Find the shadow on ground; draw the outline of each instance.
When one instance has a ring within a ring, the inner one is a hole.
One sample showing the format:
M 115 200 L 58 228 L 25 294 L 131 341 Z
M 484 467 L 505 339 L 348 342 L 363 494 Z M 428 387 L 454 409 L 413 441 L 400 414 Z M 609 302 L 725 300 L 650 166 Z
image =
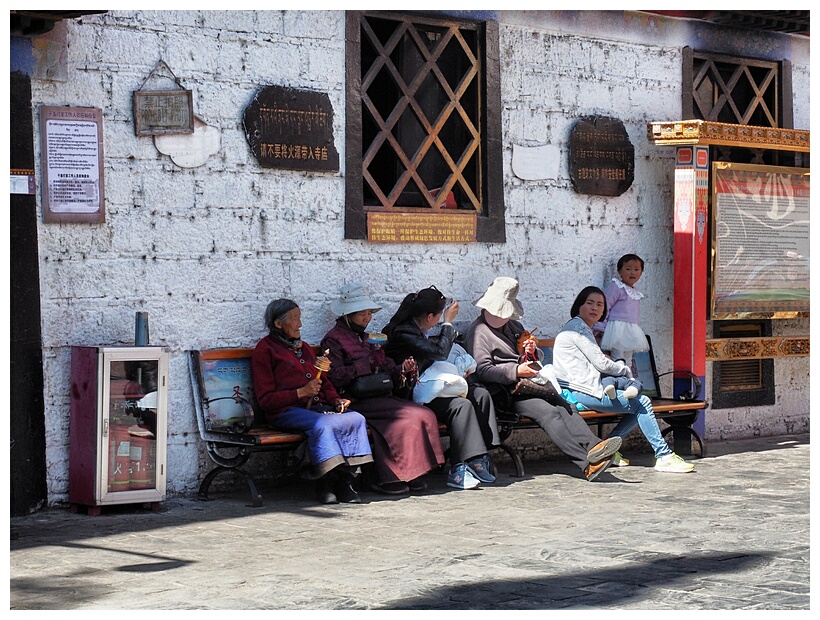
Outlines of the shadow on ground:
M 384 609 L 394 610 L 453 609 L 521 610 L 532 609 L 602 608 L 622 606 L 630 601 L 639 602 L 657 588 L 676 590 L 697 589 L 697 584 L 716 575 L 742 571 L 768 561 L 771 555 L 758 553 L 705 553 L 691 556 L 659 556 L 610 569 L 521 580 L 489 580 L 449 587 L 443 586 L 423 596 L 399 600 Z

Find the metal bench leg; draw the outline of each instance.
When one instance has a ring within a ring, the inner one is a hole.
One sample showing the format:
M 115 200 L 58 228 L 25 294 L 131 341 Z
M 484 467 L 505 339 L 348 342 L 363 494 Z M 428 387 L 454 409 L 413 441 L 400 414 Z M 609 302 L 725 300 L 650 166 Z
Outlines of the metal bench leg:
M 673 444 L 675 452 L 683 456 L 694 456 L 691 447 L 691 440 L 694 438 L 698 445 L 701 458 L 705 456 L 705 447 L 702 439 L 696 431 L 689 426 L 679 425 L 678 426 L 672 425 L 662 431 L 662 437 L 665 437 L 669 432 L 673 432 Z
M 510 456 L 513 461 L 515 468 L 517 477 L 524 477 L 525 475 L 523 463 L 521 458 L 517 451 L 513 448 L 502 442 L 498 447 L 502 449 Z
M 262 498 L 252 476 L 243 470 L 235 467 L 230 468 L 221 466 L 217 466 L 207 474 L 200 486 L 199 493 L 199 500 L 208 501 L 208 491 L 211 484 L 216 477 L 223 472 L 230 471 L 238 473 L 244 477 L 250 489 L 251 495 L 251 504 L 248 506 L 258 508 L 263 506 Z

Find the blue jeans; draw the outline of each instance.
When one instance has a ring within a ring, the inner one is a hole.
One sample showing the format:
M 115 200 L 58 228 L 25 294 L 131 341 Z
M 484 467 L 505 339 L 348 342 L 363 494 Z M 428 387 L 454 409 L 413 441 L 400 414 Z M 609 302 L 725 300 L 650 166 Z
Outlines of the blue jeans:
M 622 419 L 610 435 L 625 439 L 636 426 L 640 426 L 641 430 L 653 449 L 656 458 L 660 458 L 673 452 L 661 435 L 649 397 L 641 395 L 633 399 L 625 399 L 622 392 L 618 389 L 616 399 L 610 400 L 605 394 L 599 399 L 587 394 L 576 391 L 571 392 L 579 403 L 589 409 L 602 412 L 625 413 L 632 413 Z

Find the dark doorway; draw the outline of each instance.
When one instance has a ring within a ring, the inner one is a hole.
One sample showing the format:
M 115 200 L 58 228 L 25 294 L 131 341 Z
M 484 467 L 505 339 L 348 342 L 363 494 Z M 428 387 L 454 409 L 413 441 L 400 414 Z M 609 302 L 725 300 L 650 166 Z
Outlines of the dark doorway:
M 36 201 L 34 195 L 12 194 L 10 198 L 10 374 L 9 378 L 11 403 L 9 414 L 9 425 L 12 444 L 10 463 L 10 509 L 12 517 L 27 514 L 43 506 L 47 499 L 45 451 L 45 427 L 43 383 Z M 34 170 L 33 125 L 30 78 L 19 72 L 12 72 L 10 84 L 10 165 L 11 169 Z

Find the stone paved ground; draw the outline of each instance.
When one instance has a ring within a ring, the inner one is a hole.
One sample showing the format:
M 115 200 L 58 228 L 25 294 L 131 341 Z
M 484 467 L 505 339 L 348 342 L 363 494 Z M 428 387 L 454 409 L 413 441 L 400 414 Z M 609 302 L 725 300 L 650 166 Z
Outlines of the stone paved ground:
M 527 478 L 513 478 L 511 465 L 503 468 L 498 482 L 473 491 L 448 491 L 440 474 L 429 474 L 430 492 L 397 499 L 366 493 L 363 505 L 319 506 L 310 488 L 299 483 L 263 488 L 264 508 L 249 508 L 246 488 L 203 502 L 188 498 L 171 498 L 155 513 L 133 506 L 108 508 L 98 518 L 54 508 L 11 520 L 10 573 L 11 610 L 168 610 L 195 609 L 370 610 L 427 609 L 809 610 L 810 526 L 809 435 L 796 435 L 709 444 L 706 458 L 696 460 L 697 472 L 689 475 L 655 474 L 650 454 L 633 455 L 633 466 L 605 473 L 598 482 L 586 483 L 568 460 L 527 462 Z

